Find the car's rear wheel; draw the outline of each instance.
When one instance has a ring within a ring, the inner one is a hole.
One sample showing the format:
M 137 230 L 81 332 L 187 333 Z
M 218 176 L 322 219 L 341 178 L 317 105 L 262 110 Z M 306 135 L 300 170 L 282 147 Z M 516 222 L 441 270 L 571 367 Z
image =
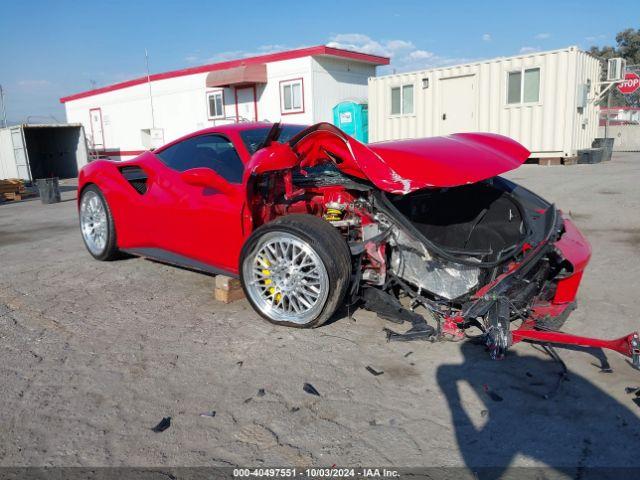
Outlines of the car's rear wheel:
M 80 202 L 79 212 L 81 233 L 85 245 L 92 256 L 97 259 L 104 261 L 111 260 L 117 257 L 119 253 L 116 244 L 116 233 L 112 215 L 108 205 L 102 193 L 98 187 L 94 185 L 90 185 L 83 190 Z
M 253 307 L 260 315 L 272 323 L 301 328 L 310 328 L 322 325 L 333 315 L 343 300 L 349 283 L 351 271 L 351 258 L 347 244 L 338 231 L 326 221 L 310 215 L 292 214 L 278 219 L 256 229 L 244 245 L 241 256 L 240 269 L 243 288 L 246 296 Z

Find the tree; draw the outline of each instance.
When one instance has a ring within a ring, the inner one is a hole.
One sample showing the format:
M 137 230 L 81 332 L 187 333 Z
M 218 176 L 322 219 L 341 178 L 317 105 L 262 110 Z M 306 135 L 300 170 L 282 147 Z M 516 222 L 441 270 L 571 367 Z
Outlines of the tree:
M 610 58 L 620 57 L 625 59 L 630 70 L 633 70 L 640 73 L 640 29 L 627 28 L 616 35 L 616 47 L 604 46 L 602 47 L 592 46 L 589 51 L 590 54 L 606 62 Z M 623 106 L 628 105 L 640 107 L 640 94 L 637 92 L 631 95 L 623 95 L 614 87 L 612 87 L 612 99 L 611 104 L 614 106 Z M 602 73 L 602 80 L 606 80 L 606 68 Z M 600 102 L 606 102 L 606 97 Z

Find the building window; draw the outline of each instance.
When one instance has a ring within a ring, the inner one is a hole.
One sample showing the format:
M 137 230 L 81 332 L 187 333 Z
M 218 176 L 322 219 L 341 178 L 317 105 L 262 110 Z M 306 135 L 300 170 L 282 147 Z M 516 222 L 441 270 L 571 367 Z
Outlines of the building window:
M 208 119 L 225 118 L 224 107 L 224 102 L 223 91 L 221 90 L 207 93 L 208 111 Z
M 508 72 L 507 91 L 507 104 L 538 103 L 540 96 L 540 68 L 532 68 L 519 71 Z
M 391 88 L 391 115 L 405 115 L 414 113 L 414 86 L 411 84 Z
M 297 79 L 293 80 L 280 82 L 280 90 L 281 112 L 282 114 L 293 113 L 300 113 L 304 112 L 303 89 L 303 79 Z

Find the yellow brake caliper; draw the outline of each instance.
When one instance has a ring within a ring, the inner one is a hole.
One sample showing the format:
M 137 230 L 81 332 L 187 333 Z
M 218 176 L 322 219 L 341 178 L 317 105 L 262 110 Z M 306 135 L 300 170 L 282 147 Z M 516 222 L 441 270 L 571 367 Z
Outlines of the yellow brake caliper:
M 259 258 L 259 261 L 263 267 L 263 268 L 261 273 L 266 277 L 271 276 L 271 272 L 269 268 L 271 264 L 268 259 L 264 258 Z M 276 289 L 273 285 L 268 290 L 271 295 L 275 295 L 274 297 L 276 302 L 280 302 L 282 295 L 278 292 L 276 295 Z M 272 279 L 270 278 L 263 279 L 263 285 L 267 286 L 272 284 Z

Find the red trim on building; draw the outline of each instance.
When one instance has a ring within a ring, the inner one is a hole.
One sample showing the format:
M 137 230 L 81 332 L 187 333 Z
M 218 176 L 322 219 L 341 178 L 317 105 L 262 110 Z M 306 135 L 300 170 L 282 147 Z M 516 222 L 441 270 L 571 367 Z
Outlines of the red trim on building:
M 100 156 L 116 157 L 129 156 L 137 156 L 145 152 L 145 150 L 128 150 L 130 151 L 124 150 L 100 150 L 99 152 Z
M 330 56 L 355 60 L 376 65 L 388 65 L 391 60 L 387 57 L 367 54 L 329 47 L 323 45 L 269 54 L 189 68 L 151 75 L 148 80 L 155 81 L 225 69 L 251 64 L 273 62 L 311 56 Z M 60 98 L 61 103 L 88 97 L 146 83 L 148 79 L 146 76 Z
M 253 86 L 254 101 L 255 121 L 257 122 L 259 121 L 258 116 L 258 111 L 257 92 L 257 88 L 255 83 Z
M 234 88 L 234 98 L 235 104 L 236 120 L 237 124 L 239 121 L 239 116 L 238 101 L 237 88 Z
M 280 107 L 281 115 L 285 115 L 304 114 L 305 112 L 304 84 L 304 77 L 295 78 L 284 80 L 279 81 L 279 89 Z M 301 110 L 289 111 L 285 112 L 283 109 L 282 86 L 283 83 L 291 83 L 296 82 L 299 80 L 301 84 Z

